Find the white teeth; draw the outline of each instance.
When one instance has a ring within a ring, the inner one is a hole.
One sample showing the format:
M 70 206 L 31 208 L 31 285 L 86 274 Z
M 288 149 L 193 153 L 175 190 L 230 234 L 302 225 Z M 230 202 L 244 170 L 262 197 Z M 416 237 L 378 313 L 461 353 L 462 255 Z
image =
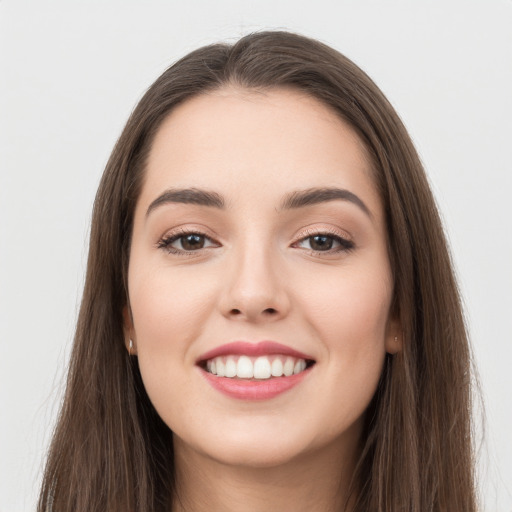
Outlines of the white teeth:
M 275 377 L 279 377 L 283 375 L 283 364 L 280 358 L 276 358 L 272 363 L 271 370 L 271 375 Z
M 238 361 L 237 366 L 237 377 L 242 378 L 253 378 L 254 376 L 253 370 L 253 366 L 252 362 L 250 358 L 246 356 L 241 356 Z
M 284 363 L 283 372 L 285 376 L 290 376 L 293 374 L 295 362 L 293 358 L 289 357 L 288 357 Z
M 269 361 L 267 357 L 258 357 L 254 363 L 254 378 L 259 379 L 267 379 L 271 377 L 271 366 Z
M 225 375 L 225 365 L 221 358 L 218 358 L 216 361 L 216 368 L 217 372 L 216 372 L 219 377 L 224 377 Z
M 296 374 L 300 373 L 301 372 L 305 369 L 306 365 L 305 361 L 304 360 L 300 360 L 298 361 L 297 361 L 294 367 L 293 373 Z
M 225 376 L 231 378 L 236 376 L 237 372 L 237 364 L 233 357 L 229 356 L 226 361 L 225 370 Z
M 307 365 L 305 360 L 283 355 L 251 357 L 243 355 L 239 356 L 231 355 L 226 357 L 217 357 L 206 362 L 206 370 L 210 373 L 222 377 L 246 379 L 268 379 L 272 377 L 276 377 L 289 376 L 300 373 L 306 369 Z

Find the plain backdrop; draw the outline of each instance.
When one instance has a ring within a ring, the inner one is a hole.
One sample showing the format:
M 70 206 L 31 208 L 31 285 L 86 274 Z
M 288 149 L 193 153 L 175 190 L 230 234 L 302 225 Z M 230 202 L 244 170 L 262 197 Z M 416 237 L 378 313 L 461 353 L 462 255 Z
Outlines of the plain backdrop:
M 512 0 L 366 1 L 288 0 L 112 1 L 4 1 L 0 1 L 0 512 L 34 511 L 44 455 L 57 412 L 83 281 L 91 207 L 98 182 L 110 152 L 133 106 L 153 80 L 177 58 L 197 47 L 221 40 L 230 42 L 253 30 L 284 28 L 317 38 L 346 54 L 371 75 L 397 109 L 413 137 L 425 165 L 445 222 L 464 299 L 486 410 L 486 427 L 479 460 L 480 484 L 485 511 L 512 512 L 512 168 Z

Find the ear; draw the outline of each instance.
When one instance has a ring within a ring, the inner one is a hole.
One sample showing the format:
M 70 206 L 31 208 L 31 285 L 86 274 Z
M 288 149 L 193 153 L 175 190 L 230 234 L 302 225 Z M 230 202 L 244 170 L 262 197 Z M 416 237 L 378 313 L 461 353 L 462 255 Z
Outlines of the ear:
M 137 346 L 136 337 L 131 310 L 128 304 L 123 308 L 123 326 L 125 346 L 130 355 L 137 355 Z
M 399 319 L 396 317 L 391 317 L 388 321 L 386 328 L 385 343 L 385 348 L 386 352 L 393 355 L 401 351 L 403 346 L 403 331 Z

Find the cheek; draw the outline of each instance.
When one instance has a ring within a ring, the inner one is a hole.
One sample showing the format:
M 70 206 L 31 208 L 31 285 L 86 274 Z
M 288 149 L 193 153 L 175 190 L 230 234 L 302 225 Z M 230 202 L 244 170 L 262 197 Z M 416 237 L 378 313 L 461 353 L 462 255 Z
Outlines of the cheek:
M 353 269 L 336 279 L 331 279 L 328 286 L 318 289 L 308 297 L 308 323 L 313 326 L 321 340 L 325 353 L 325 379 L 319 405 L 326 411 L 330 420 L 325 423 L 326 435 L 337 435 L 341 425 L 345 427 L 354 423 L 362 417 L 376 390 L 381 375 L 386 353 L 385 346 L 386 330 L 391 297 L 391 285 L 385 274 L 372 275 L 365 273 L 358 273 Z
M 387 265 L 380 265 L 346 268 L 341 269 L 325 281 L 325 286 L 309 287 L 307 298 L 308 306 L 304 305 L 303 310 L 307 312 L 309 324 L 313 326 L 322 341 L 329 367 L 333 371 L 328 373 L 332 379 L 332 389 L 343 389 L 348 393 L 343 395 L 347 400 L 359 396 L 362 402 L 369 401 L 375 390 L 381 373 L 386 351 L 386 341 L 388 318 L 392 292 L 390 272 Z
M 309 290 L 305 297 L 309 304 L 305 310 L 310 312 L 310 321 L 330 339 L 347 340 L 356 337 L 362 343 L 369 342 L 374 339 L 383 343 L 390 306 L 391 298 L 391 285 L 388 272 L 371 272 L 348 268 L 340 271 L 324 281 L 325 285 L 319 286 L 316 280 L 316 286 L 307 286 Z
M 180 396 L 186 396 L 189 392 L 184 384 L 190 376 L 186 374 L 186 369 L 194 366 L 190 364 L 193 359 L 190 349 L 207 323 L 215 303 L 212 283 L 186 272 L 159 265 L 152 268 L 148 263 L 137 266 L 135 260 L 129 278 L 130 300 L 133 317 L 139 365 L 144 384 L 150 398 L 162 417 L 166 418 L 170 403 L 181 404 Z
M 139 365 L 146 392 L 160 415 L 169 426 L 173 426 L 174 416 L 185 417 L 191 412 L 183 405 L 195 401 L 187 384 L 190 376 L 186 374 L 191 362 L 190 348 L 199 336 L 212 310 L 212 306 L 215 302 L 213 298 L 213 285 L 185 272 L 159 265 L 151 266 L 146 260 L 145 264 L 137 265 L 137 260 L 133 257 L 129 274 L 130 305 L 132 310 Z
M 151 347 L 155 348 L 159 345 L 166 347 L 175 347 L 181 343 L 185 334 L 189 333 L 188 338 L 200 327 L 202 318 L 210 312 L 213 301 L 213 287 L 203 280 L 188 273 L 174 271 L 168 268 L 162 267 L 155 270 L 140 271 L 134 265 L 133 278 L 129 280 L 130 298 L 138 346 L 141 350 Z

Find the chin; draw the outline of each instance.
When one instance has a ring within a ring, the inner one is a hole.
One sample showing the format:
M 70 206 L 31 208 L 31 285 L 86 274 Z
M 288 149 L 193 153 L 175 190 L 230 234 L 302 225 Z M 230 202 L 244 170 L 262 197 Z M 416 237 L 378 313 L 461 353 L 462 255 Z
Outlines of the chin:
M 303 455 L 306 450 L 305 447 L 299 444 L 295 445 L 291 443 L 269 443 L 263 446 L 253 441 L 245 443 L 230 442 L 225 446 L 217 446 L 213 449 L 209 449 L 205 454 L 219 463 L 227 466 L 260 469 L 265 469 L 282 466 L 293 461 Z
M 297 461 L 304 457 L 312 456 L 326 448 L 336 445 L 338 440 L 337 436 L 328 436 L 318 435 L 318 428 L 307 428 L 307 424 L 291 424 L 281 421 L 273 422 L 268 418 L 256 417 L 249 423 L 243 425 L 223 424 L 223 429 L 216 425 L 204 425 L 204 429 L 200 432 L 188 431 L 184 438 L 179 439 L 180 447 L 193 450 L 197 455 L 211 459 L 221 464 L 236 467 L 255 468 L 271 468 L 285 465 L 291 462 Z

